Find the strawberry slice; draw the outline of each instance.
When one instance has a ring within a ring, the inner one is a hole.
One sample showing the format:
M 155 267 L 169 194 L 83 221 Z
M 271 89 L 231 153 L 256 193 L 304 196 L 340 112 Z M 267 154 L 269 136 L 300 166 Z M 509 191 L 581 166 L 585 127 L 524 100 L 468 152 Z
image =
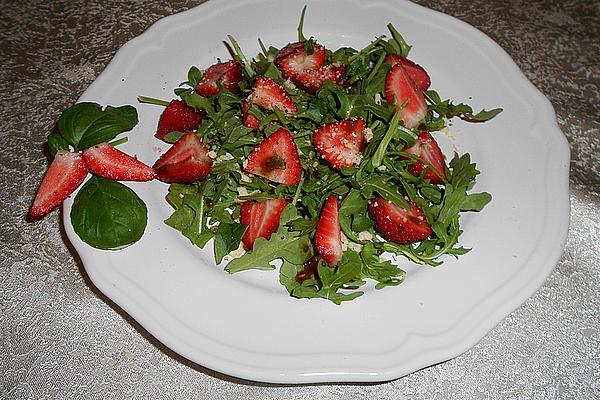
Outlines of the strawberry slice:
M 332 164 L 334 168 L 339 169 L 343 166 L 351 167 L 360 163 L 362 156 L 362 151 L 365 146 L 365 122 L 361 119 L 349 119 L 334 122 L 320 126 L 315 132 L 313 136 L 313 143 L 319 154 Z
M 327 53 L 325 47 L 316 43 L 312 42 L 312 53 L 309 55 L 306 48 L 306 42 L 296 42 L 287 45 L 279 51 L 274 63 L 282 73 L 283 77 L 287 79 L 293 79 L 300 74 L 304 72 L 317 70 L 325 66 Z
M 59 150 L 47 171 L 37 192 L 28 214 L 33 218 L 41 218 L 47 214 L 59 205 L 71 194 L 76 190 L 88 174 L 88 168 L 81 153 L 75 153 L 62 150 Z
M 240 223 L 248 226 L 242 240 L 243 246 L 248 251 L 252 250 L 255 240 L 259 237 L 269 239 L 274 232 L 278 230 L 280 216 L 286 205 L 286 199 L 278 198 L 256 203 L 248 202 L 242 203 L 240 210 Z
M 104 142 L 93 146 L 84 150 L 82 154 L 87 165 L 90 171 L 96 175 L 109 179 L 115 180 L 138 181 L 150 181 L 156 177 L 156 171 L 152 168 L 135 158 L 117 149 L 108 143 Z
M 284 88 L 269 77 L 263 76 L 259 76 L 256 80 L 247 99 L 243 103 L 242 108 L 244 125 L 257 131 L 259 120 L 247 112 L 251 104 L 255 104 L 267 110 L 273 110 L 277 108 L 288 113 L 293 113 L 297 112 L 297 107 Z
M 424 178 L 429 180 L 433 183 L 438 184 L 443 184 L 446 178 L 445 169 L 445 158 L 440 148 L 435 140 L 429 132 L 424 132 L 419 135 L 416 143 L 411 147 L 403 150 L 403 151 L 417 156 L 430 164 L 435 170 L 437 174 L 429 167 L 426 167 L 420 160 L 408 166 L 408 170 L 412 175 L 419 176 L 425 168 L 426 170 Z
M 423 67 L 408 59 L 399 55 L 395 54 L 391 54 L 386 57 L 387 62 L 393 65 L 397 64 L 401 64 L 405 69 L 409 77 L 414 81 L 416 85 L 419 90 L 424 91 L 428 89 L 431 84 L 431 80 L 428 74 Z
M 409 76 L 402 64 L 395 64 L 388 72 L 386 79 L 386 99 L 389 104 L 396 104 L 395 109 L 396 111 L 407 101 L 406 106 L 402 109 L 400 117 L 406 127 L 411 129 L 418 125 L 420 121 L 424 118 L 427 112 L 427 105 L 423 93 L 417 88 L 415 84 Z
M 239 84 L 242 79 L 241 65 L 237 60 L 233 60 L 223 63 L 218 63 L 211 66 L 205 71 L 200 81 L 196 87 L 196 92 L 203 96 L 208 97 L 218 94 L 220 90 L 217 84 L 219 81 L 223 87 L 233 93 L 239 92 Z
M 261 176 L 274 182 L 290 185 L 296 184 L 300 181 L 302 170 L 298 153 L 298 150 L 293 137 L 289 131 L 283 128 L 280 128 L 255 147 L 248 157 L 246 166 L 244 169 L 246 172 Z
M 277 108 L 288 113 L 293 113 L 297 112 L 297 107 L 284 88 L 269 77 L 263 76 L 259 76 L 256 80 L 247 99 L 243 102 L 242 107 L 243 121 L 244 125 L 256 131 L 259 126 L 259 120 L 254 116 L 248 113 L 251 104 L 255 104 L 265 109 L 270 110 Z
M 165 153 L 156 161 L 153 167 L 156 170 L 157 178 L 162 181 L 168 183 L 190 183 L 195 181 L 204 179 L 210 173 L 212 166 L 212 160 L 208 154 L 209 150 L 192 131 L 183 136 Z
M 306 46 L 307 42 L 295 42 L 288 45 L 280 50 L 275 60 L 276 65 L 282 73 L 283 77 L 292 81 L 298 86 L 308 92 L 313 94 L 318 92 L 327 79 L 339 84 L 345 74 L 345 65 L 336 63 L 336 64 L 325 65 L 327 53 L 325 47 L 316 43 L 312 42 L 312 52 L 309 56 Z
M 293 80 L 295 84 L 310 93 L 314 94 L 318 92 L 326 81 L 329 80 L 336 84 L 342 81 L 346 68 L 344 64 L 334 63 L 325 66 L 317 70 L 311 70 L 298 74 Z
M 341 230 L 338 213 L 339 207 L 338 199 L 335 195 L 331 195 L 327 199 L 321 211 L 321 214 L 317 224 L 314 240 L 317 251 L 323 260 L 330 266 L 335 266 L 342 256 L 343 250 L 342 251 Z
M 251 102 L 247 99 L 242 102 L 242 105 L 243 125 L 255 131 L 259 131 L 258 130 L 260 123 L 259 119 L 250 113 L 248 111 L 251 105 Z
M 159 120 L 157 130 L 154 136 L 162 141 L 168 133 L 175 131 L 184 132 L 196 129 L 202 120 L 202 116 L 184 102 L 180 100 L 172 100 L 162 113 Z
M 375 222 L 375 226 L 378 232 L 387 240 L 400 244 L 406 244 L 421 241 L 431 236 L 432 230 L 423 211 L 414 203 L 410 202 L 411 209 L 408 210 L 380 197 L 376 197 L 369 202 L 368 209 L 369 215 Z

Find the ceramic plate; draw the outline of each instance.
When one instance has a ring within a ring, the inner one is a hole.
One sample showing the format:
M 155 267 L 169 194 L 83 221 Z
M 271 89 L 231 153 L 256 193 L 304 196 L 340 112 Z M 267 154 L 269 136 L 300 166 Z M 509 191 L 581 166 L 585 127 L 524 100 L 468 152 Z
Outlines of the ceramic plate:
M 249 56 L 259 52 L 258 40 L 279 47 L 296 40 L 296 30 L 302 5 L 309 4 L 304 33 L 313 36 L 330 49 L 349 45 L 360 49 L 377 36 L 387 33 L 386 24 L 391 21 L 414 47 L 410 57 L 427 69 L 432 78 L 432 86 L 444 97 L 473 104 L 474 109 L 504 107 L 504 113 L 486 124 L 455 123 L 443 145 L 445 152 L 469 152 L 481 171 L 476 189 L 493 193 L 493 202 L 480 213 L 463 215 L 461 244 L 474 250 L 456 261 L 448 260 L 441 268 L 419 267 L 398 260 L 407 273 L 405 282 L 398 287 L 367 291 L 360 299 L 338 306 L 327 301 L 290 299 L 275 272 L 248 271 L 230 276 L 214 264 L 211 250 L 202 251 L 191 246 L 187 239 L 162 223 L 172 212 L 164 200 L 168 185 L 158 182 L 130 184 L 149 206 L 149 222 L 143 240 L 121 251 L 99 251 L 84 245 L 74 233 L 68 218 L 73 199 L 66 201 L 65 228 L 94 284 L 165 345 L 192 361 L 225 374 L 256 381 L 293 383 L 390 380 L 459 355 L 474 345 L 502 319 L 537 290 L 559 259 L 567 232 L 569 212 L 568 183 L 569 152 L 567 142 L 557 126 L 551 105 L 526 79 L 506 53 L 485 35 L 461 21 L 404 1 L 314 1 L 210 1 L 189 11 L 162 19 L 143 34 L 125 45 L 80 100 L 109 105 L 134 104 L 141 118 L 124 149 L 150 165 L 167 146 L 152 137 L 162 108 L 136 103 L 137 95 L 170 99 L 192 64 L 205 69 L 219 57 L 229 59 L 223 42 L 231 33 Z

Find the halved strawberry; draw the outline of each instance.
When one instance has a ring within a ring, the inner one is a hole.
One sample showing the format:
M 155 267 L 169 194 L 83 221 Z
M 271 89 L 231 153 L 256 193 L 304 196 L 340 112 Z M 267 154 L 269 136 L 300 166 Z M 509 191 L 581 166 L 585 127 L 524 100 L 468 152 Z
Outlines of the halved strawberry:
M 369 215 L 375 222 L 376 230 L 387 240 L 400 244 L 406 244 L 421 241 L 431 236 L 432 230 L 423 211 L 414 203 L 410 202 L 411 209 L 408 210 L 380 197 L 376 197 L 369 202 L 368 209 Z
M 278 230 L 280 216 L 286 205 L 286 199 L 278 198 L 257 203 L 249 202 L 242 203 L 240 210 L 240 220 L 241 224 L 248 225 L 247 229 L 242 239 L 243 246 L 247 251 L 252 250 L 256 238 L 261 237 L 269 239 L 274 232 Z
M 420 121 L 424 118 L 427 112 L 427 105 L 422 91 L 417 88 L 415 84 L 409 76 L 402 64 L 395 64 L 388 72 L 386 79 L 386 99 L 389 104 L 395 104 L 395 110 L 398 110 L 407 100 L 408 102 L 402 110 L 400 117 L 406 127 L 410 129 L 418 125 Z
M 406 58 L 396 54 L 391 54 L 386 57 L 386 61 L 392 65 L 399 64 L 403 65 L 409 77 L 414 81 L 416 85 L 419 90 L 424 91 L 428 89 L 431 83 L 431 80 L 428 74 L 423 67 Z
M 204 179 L 210 173 L 212 166 L 212 160 L 208 154 L 209 150 L 192 131 L 183 136 L 165 153 L 156 161 L 153 167 L 156 170 L 157 178 L 162 181 L 168 183 L 190 183 L 195 181 Z
M 169 133 L 175 131 L 180 132 L 184 132 L 195 129 L 199 125 L 202 120 L 202 116 L 184 102 L 180 100 L 172 100 L 162 113 L 159 120 L 155 137 L 161 140 Z
M 338 170 L 343 166 L 351 167 L 360 163 L 362 156 L 362 151 L 365 146 L 365 122 L 361 119 L 350 119 L 338 121 L 320 126 L 315 132 L 313 136 L 313 143 L 318 152 L 330 163 Z
M 258 130 L 258 119 L 247 112 L 251 104 L 255 104 L 265 109 L 270 110 L 277 108 L 288 113 L 293 113 L 297 112 L 297 107 L 284 88 L 269 77 L 263 76 L 259 76 L 256 80 L 247 99 L 244 102 L 242 108 L 244 125 L 254 130 Z
M 319 91 L 325 81 L 330 80 L 338 84 L 343 78 L 345 71 L 345 65 L 336 63 L 336 64 L 325 65 L 327 53 L 325 47 L 312 41 L 312 52 L 309 56 L 307 49 L 307 42 L 295 42 L 288 45 L 280 50 L 275 60 L 276 65 L 282 73 L 283 77 L 292 81 L 298 86 L 309 93 L 315 93 Z
M 436 141 L 429 132 L 424 132 L 419 135 L 416 143 L 411 147 L 403 150 L 403 151 L 417 156 L 432 165 L 432 166 L 438 174 L 431 170 L 431 168 L 427 167 L 420 160 L 408 166 L 408 170 L 412 175 L 419 176 L 424 169 L 427 169 L 424 176 L 425 179 L 429 179 L 432 183 L 439 184 L 443 184 L 444 180 L 440 176 L 446 179 L 445 168 L 445 161 L 444 156 Z
M 275 182 L 290 185 L 296 184 L 300 181 L 302 170 L 298 154 L 298 150 L 293 137 L 289 131 L 283 128 L 280 128 L 255 147 L 248 157 L 247 164 L 243 171 L 261 176 Z
M 318 92 L 326 81 L 329 80 L 336 84 L 341 82 L 346 68 L 344 64 L 334 63 L 325 66 L 317 70 L 311 70 L 301 73 L 294 78 L 293 79 L 294 83 L 306 91 L 313 94 Z
M 312 44 L 312 53 L 309 55 L 306 48 L 307 42 L 297 42 L 289 44 L 280 50 L 275 60 L 275 64 L 282 73 L 283 77 L 287 79 L 292 79 L 304 72 L 311 70 L 317 70 L 325 66 L 327 53 L 325 47 L 314 42 Z
M 218 63 L 211 66 L 205 71 L 200 81 L 196 87 L 196 92 L 203 96 L 208 97 L 218 94 L 220 90 L 217 84 L 219 81 L 223 87 L 233 93 L 236 93 L 240 90 L 238 85 L 242 79 L 241 65 L 237 60 L 232 60 L 224 63 Z
M 327 199 L 321 211 L 321 214 L 317 224 L 314 240 L 317 251 L 321 257 L 328 265 L 333 266 L 341 259 L 343 251 L 342 249 L 341 230 L 338 213 L 339 209 L 338 199 L 335 195 L 331 195 Z
M 64 150 L 59 150 L 55 155 L 54 159 L 46 172 L 29 211 L 29 215 L 33 218 L 41 218 L 47 214 L 59 205 L 71 194 L 78 188 L 88 174 L 88 169 L 83 157 L 80 153 L 69 152 Z
M 156 173 L 154 169 L 135 158 L 117 149 L 108 143 L 104 142 L 93 146 L 84 150 L 82 154 L 87 165 L 90 171 L 96 175 L 109 179 L 116 180 L 141 181 L 148 181 L 156 178 Z

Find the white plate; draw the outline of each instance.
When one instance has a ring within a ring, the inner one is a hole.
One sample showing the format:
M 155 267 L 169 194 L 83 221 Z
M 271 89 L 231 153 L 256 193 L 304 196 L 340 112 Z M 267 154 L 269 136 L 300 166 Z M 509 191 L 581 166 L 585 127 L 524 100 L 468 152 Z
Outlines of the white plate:
M 296 29 L 302 5 L 309 4 L 304 31 L 332 49 L 347 44 L 359 49 L 386 31 L 386 24 L 391 21 L 414 47 L 410 57 L 426 67 L 432 77 L 432 85 L 442 96 L 469 102 L 476 108 L 504 107 L 502 115 L 485 124 L 456 123 L 451 127 L 453 140 L 444 144 L 447 153 L 454 145 L 462 152 L 470 152 L 482 172 L 476 189 L 492 192 L 494 200 L 481 214 L 464 214 L 461 243 L 474 251 L 439 268 L 408 266 L 404 259 L 399 262 L 409 272 L 402 286 L 370 291 L 356 301 L 337 306 L 327 301 L 291 299 L 278 283 L 276 272 L 249 271 L 230 276 L 214 265 L 211 250 L 194 249 L 184 237 L 161 222 L 172 212 L 164 200 L 168 186 L 159 182 L 130 184 L 149 206 L 149 223 L 142 241 L 122 251 L 98 251 L 82 243 L 73 231 L 68 216 L 73 200 L 66 201 L 65 227 L 94 284 L 164 344 L 192 361 L 226 374 L 257 381 L 292 383 L 390 380 L 458 355 L 474 345 L 503 318 L 529 297 L 544 281 L 559 258 L 566 237 L 569 213 L 568 182 L 569 151 L 549 102 L 529 83 L 503 49 L 476 29 L 456 19 L 404 1 L 317 1 L 236 0 L 209 2 L 191 10 L 161 20 L 142 35 L 126 44 L 80 100 L 108 105 L 135 104 L 141 121 L 123 148 L 151 165 L 166 146 L 152 137 L 161 108 L 137 103 L 136 96 L 141 95 L 170 99 L 192 64 L 204 68 L 215 62 L 216 57 L 229 58 L 222 41 L 231 33 L 250 57 L 259 51 L 256 38 L 279 47 L 296 40 Z

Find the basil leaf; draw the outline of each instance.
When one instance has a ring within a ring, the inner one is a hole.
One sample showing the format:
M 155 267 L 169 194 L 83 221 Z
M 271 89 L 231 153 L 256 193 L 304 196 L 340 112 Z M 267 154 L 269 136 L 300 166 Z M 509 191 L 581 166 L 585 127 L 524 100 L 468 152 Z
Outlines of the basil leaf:
M 64 111 L 61 115 L 58 122 L 58 127 L 60 134 L 65 141 L 74 147 L 76 152 L 100 143 L 109 141 L 116 137 L 119 133 L 130 130 L 138 124 L 138 117 L 136 109 L 129 105 L 118 107 L 107 106 L 103 111 L 99 104 L 85 102 L 75 104 Z
M 83 186 L 75 198 L 70 214 L 71 222 L 76 233 L 83 241 L 93 247 L 101 249 L 119 249 L 133 244 L 142 237 L 147 223 L 147 208 L 141 199 L 128 187 L 118 182 L 98 177 L 93 175 Z
M 67 141 L 57 132 L 51 132 L 47 138 L 48 144 L 50 151 L 53 156 L 60 150 L 64 150 L 69 151 L 69 145 Z

